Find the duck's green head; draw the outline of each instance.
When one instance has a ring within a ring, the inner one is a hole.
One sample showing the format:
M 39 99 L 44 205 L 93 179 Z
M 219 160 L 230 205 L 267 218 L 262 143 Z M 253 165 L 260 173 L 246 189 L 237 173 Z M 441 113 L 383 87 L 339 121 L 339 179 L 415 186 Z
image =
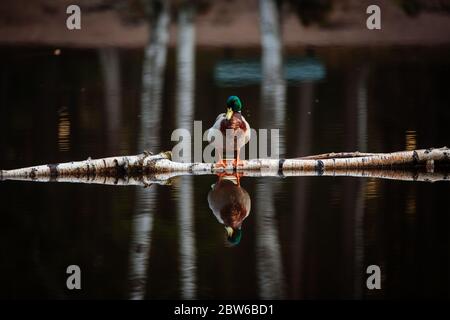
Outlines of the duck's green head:
M 231 246 L 235 246 L 239 244 L 241 240 L 242 236 L 242 231 L 240 228 L 236 229 L 234 229 L 228 226 L 225 227 L 225 228 L 227 232 L 227 240 L 229 245 Z
M 232 118 L 233 112 L 241 112 L 242 108 L 242 104 L 240 99 L 236 96 L 229 96 L 226 103 L 227 105 L 227 111 L 226 116 L 228 120 Z

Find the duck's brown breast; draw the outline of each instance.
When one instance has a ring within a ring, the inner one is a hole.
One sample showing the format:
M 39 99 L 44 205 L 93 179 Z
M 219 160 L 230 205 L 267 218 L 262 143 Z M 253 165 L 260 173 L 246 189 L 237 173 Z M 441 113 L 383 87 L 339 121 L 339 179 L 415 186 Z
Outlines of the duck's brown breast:
M 230 120 L 226 119 L 222 120 L 220 127 L 220 130 L 225 136 L 227 128 L 228 129 L 236 130 L 240 129 L 244 131 L 244 133 L 247 129 L 246 125 L 242 118 L 241 114 L 237 112 L 235 112 L 231 118 Z

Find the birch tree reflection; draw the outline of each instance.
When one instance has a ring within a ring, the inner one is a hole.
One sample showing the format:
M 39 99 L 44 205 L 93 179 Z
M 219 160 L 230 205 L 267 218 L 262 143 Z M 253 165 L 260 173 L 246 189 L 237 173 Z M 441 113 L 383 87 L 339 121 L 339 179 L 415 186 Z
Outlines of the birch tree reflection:
M 274 0 L 260 0 L 260 10 L 262 53 L 262 72 L 261 97 L 260 128 L 281 128 L 284 122 L 285 112 L 285 93 L 286 87 L 282 72 L 283 68 L 282 49 L 279 24 L 278 9 Z M 274 194 L 278 185 L 271 181 L 265 180 L 257 184 L 256 196 L 257 211 L 255 215 L 257 255 L 257 274 L 260 297 L 264 299 L 279 299 L 284 297 L 283 269 L 281 257 L 281 249 L 277 223 L 275 215 Z M 284 134 L 280 133 L 279 148 L 280 156 L 284 155 Z
M 178 12 L 177 42 L 176 65 L 176 88 L 177 92 L 176 97 L 176 124 L 177 128 L 184 128 L 192 131 L 194 106 L 195 70 L 195 28 L 194 24 L 195 10 L 193 3 L 186 1 L 180 5 Z M 181 294 L 181 298 L 186 299 L 194 299 L 196 296 L 196 252 L 194 230 L 193 203 L 193 177 L 182 177 L 177 192 L 177 205 L 180 237 L 179 250 L 180 256 Z
M 170 18 L 168 1 L 151 1 L 153 11 L 152 30 L 149 43 L 145 49 L 142 77 L 140 131 L 138 145 L 138 150 L 160 150 L 160 131 L 162 95 L 168 43 Z M 157 188 L 146 189 L 142 188 L 136 188 L 136 210 L 132 223 L 132 236 L 130 252 L 130 280 L 131 284 L 130 299 L 144 299 L 148 281 L 148 270 L 153 224 L 153 215 L 157 201 Z
M 99 52 L 100 63 L 103 77 L 104 87 L 105 105 L 106 125 L 108 148 L 109 152 L 117 152 L 117 149 L 113 146 L 117 146 L 118 142 L 120 143 L 120 134 L 121 106 L 121 85 L 120 62 L 120 56 L 119 49 L 115 48 L 101 48 Z

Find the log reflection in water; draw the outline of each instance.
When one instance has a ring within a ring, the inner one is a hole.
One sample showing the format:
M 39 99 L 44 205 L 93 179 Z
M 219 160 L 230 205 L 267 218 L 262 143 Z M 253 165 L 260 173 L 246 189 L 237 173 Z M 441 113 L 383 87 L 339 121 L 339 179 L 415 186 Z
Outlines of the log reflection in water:
M 373 178 L 415 182 L 450 182 L 450 171 L 423 172 L 399 170 L 360 170 L 338 170 L 319 173 L 313 170 L 301 171 L 263 171 L 265 172 L 251 170 L 238 172 L 245 177 L 277 177 L 281 178 L 292 177 L 343 177 L 366 178 Z M 209 175 L 212 173 L 205 171 L 201 171 L 193 173 L 170 172 L 144 175 L 146 174 L 130 176 L 82 175 L 68 175 L 56 177 L 37 177 L 33 178 L 25 177 L 12 177 L 4 178 L 3 180 L 39 182 L 85 183 L 86 184 L 98 184 L 116 186 L 140 186 L 146 188 L 153 184 L 164 185 L 170 185 L 173 178 L 181 176 L 190 175 L 194 176 L 199 175 Z M 232 174 L 233 170 L 227 173 Z

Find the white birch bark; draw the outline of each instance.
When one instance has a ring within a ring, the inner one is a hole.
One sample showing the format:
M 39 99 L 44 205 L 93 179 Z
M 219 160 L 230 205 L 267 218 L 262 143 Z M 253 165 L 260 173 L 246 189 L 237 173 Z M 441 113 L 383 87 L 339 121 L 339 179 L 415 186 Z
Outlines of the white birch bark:
M 450 149 L 446 147 L 387 153 L 376 153 L 364 156 L 311 159 L 261 159 L 243 160 L 243 165 L 235 168 L 230 161 L 226 168 L 215 168 L 214 163 L 183 163 L 171 161 L 171 151 L 162 152 L 155 155 L 145 153 L 138 155 L 113 157 L 55 164 L 42 165 L 10 170 L 0 170 L 0 180 L 26 179 L 33 180 L 40 178 L 45 178 L 49 181 L 64 177 L 94 177 L 98 176 L 121 177 L 137 176 L 147 174 L 177 173 L 177 175 L 190 174 L 213 174 L 223 172 L 243 172 L 248 175 L 267 176 L 282 175 L 286 176 L 317 175 L 351 175 L 357 172 L 359 176 L 371 177 L 378 171 L 388 172 L 393 169 L 400 169 L 404 170 L 421 168 L 426 169 L 428 176 L 435 171 L 435 166 L 447 166 L 450 162 Z M 407 180 L 415 180 L 405 178 L 409 174 L 397 173 L 393 172 L 390 176 L 398 178 L 402 177 Z M 444 181 L 449 179 L 446 174 L 439 175 Z M 424 176 L 424 173 L 417 172 L 417 176 Z

